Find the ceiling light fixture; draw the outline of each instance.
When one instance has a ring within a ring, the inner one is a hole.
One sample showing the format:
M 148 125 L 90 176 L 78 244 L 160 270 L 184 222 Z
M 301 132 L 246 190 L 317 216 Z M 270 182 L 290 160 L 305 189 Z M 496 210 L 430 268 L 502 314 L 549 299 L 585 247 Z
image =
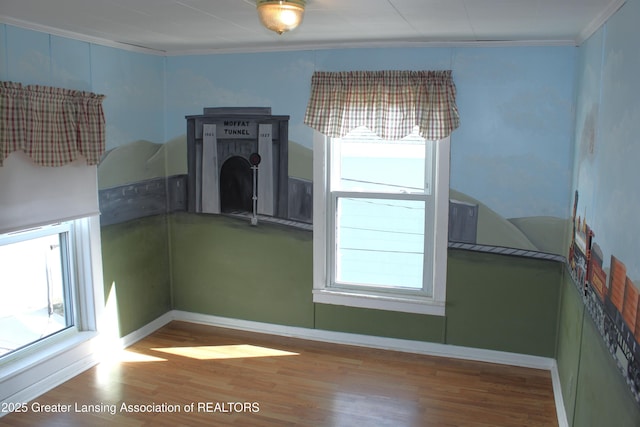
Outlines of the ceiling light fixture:
M 257 0 L 256 5 L 260 21 L 266 28 L 279 34 L 295 29 L 302 21 L 306 4 L 306 0 Z

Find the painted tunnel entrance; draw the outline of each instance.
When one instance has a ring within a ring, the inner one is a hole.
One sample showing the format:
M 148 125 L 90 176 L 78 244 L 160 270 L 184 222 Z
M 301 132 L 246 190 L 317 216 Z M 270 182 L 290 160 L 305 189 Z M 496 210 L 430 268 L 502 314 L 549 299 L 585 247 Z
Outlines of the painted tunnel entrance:
M 252 199 L 253 191 L 252 172 L 251 167 L 248 161 L 242 157 L 234 156 L 225 161 L 220 172 L 220 208 L 222 213 L 235 212 L 239 211 L 252 212 Z

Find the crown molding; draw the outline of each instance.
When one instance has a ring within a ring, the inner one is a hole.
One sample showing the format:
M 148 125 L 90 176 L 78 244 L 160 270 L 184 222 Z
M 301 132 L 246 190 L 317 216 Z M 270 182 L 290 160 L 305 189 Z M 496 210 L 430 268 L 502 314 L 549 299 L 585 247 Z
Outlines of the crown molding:
M 20 20 L 2 15 L 0 15 L 0 22 L 9 25 L 33 31 L 46 33 L 52 35 L 103 46 L 141 53 L 163 56 L 167 55 L 165 51 L 114 41 L 98 37 L 91 36 L 79 33 L 42 25 Z
M 319 43 L 315 42 L 307 43 L 258 45 L 203 49 L 161 50 L 138 45 L 120 42 L 24 21 L 2 15 L 0 15 L 0 23 L 35 31 L 98 45 L 140 53 L 163 56 L 211 55 L 216 54 L 288 52 L 293 51 L 368 48 L 456 48 L 479 47 L 519 47 L 542 46 L 575 46 L 577 41 L 568 39 L 546 40 L 470 40 L 448 41 L 399 40 L 387 41 L 383 40 L 373 41 L 340 41 Z
M 496 47 L 574 46 L 576 46 L 576 41 L 568 39 L 552 40 L 472 40 L 450 41 L 368 41 L 362 42 L 340 41 L 328 43 L 305 43 L 281 45 L 241 46 L 228 48 L 194 49 L 170 51 L 165 52 L 166 56 L 208 55 L 217 54 L 282 52 L 293 51 L 311 51 L 335 49 L 400 48 L 443 48 Z
M 625 4 L 627 0 L 611 0 L 608 6 L 577 35 L 576 39 L 527 40 L 461 40 L 453 41 L 401 40 L 387 41 L 383 40 L 373 41 L 341 41 L 318 43 L 313 42 L 307 43 L 258 45 L 217 48 L 164 50 L 151 48 L 144 46 L 120 42 L 38 24 L 0 15 L 0 23 L 6 24 L 26 29 L 94 44 L 109 47 L 140 53 L 163 56 L 211 55 L 216 54 L 255 53 L 318 50 L 367 48 L 459 48 L 508 47 L 557 46 L 579 46 L 598 30 L 614 14 Z
M 626 3 L 626 0 L 612 0 L 606 8 L 578 34 L 578 36 L 576 39 L 576 45 L 580 45 L 583 43 L 597 31 Z

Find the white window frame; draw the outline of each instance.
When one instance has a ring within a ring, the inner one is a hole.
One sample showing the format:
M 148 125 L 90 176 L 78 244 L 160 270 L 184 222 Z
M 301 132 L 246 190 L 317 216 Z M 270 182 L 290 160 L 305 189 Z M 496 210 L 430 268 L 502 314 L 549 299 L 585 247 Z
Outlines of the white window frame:
M 98 362 L 100 357 L 96 350 L 100 348 L 99 331 L 104 329 L 104 298 L 99 215 L 70 220 L 67 225 L 51 227 L 62 231 L 69 230 L 69 242 L 70 274 L 73 288 L 74 322 L 73 326 L 34 343 L 7 354 L 0 359 L 0 382 L 4 384 L 0 394 L 0 402 L 12 402 L 29 400 Z
M 32 240 L 47 236 L 56 236 L 60 239 L 61 253 L 60 261 L 64 263 L 61 269 L 65 307 L 65 317 L 71 315 L 71 324 L 46 336 L 28 343 L 20 347 L 0 356 L 0 363 L 4 363 L 8 360 L 21 357 L 26 353 L 34 352 L 39 348 L 46 347 L 51 341 L 63 339 L 77 332 L 78 314 L 76 299 L 77 295 L 76 286 L 77 281 L 74 272 L 75 249 L 73 244 L 75 237 L 73 222 L 66 221 L 40 227 L 0 235 L 0 246 L 9 245 Z M 66 242 L 62 242 L 62 235 L 65 235 Z
M 332 264 L 335 254 L 329 250 L 334 219 L 332 196 L 330 192 L 330 161 L 331 151 L 329 147 L 332 138 L 314 130 L 313 145 L 313 272 L 313 302 L 318 303 L 441 316 L 445 315 L 448 230 L 450 151 L 450 137 L 434 142 L 435 164 L 433 190 L 435 194 L 434 221 L 433 227 L 434 248 L 431 261 L 433 265 L 431 279 L 433 285 L 431 297 L 419 293 L 395 292 L 377 292 L 369 288 L 358 289 L 331 286 L 333 268 Z
M 0 367 L 22 358 L 30 354 L 34 354 L 54 343 L 58 343 L 74 336 L 82 332 L 97 332 L 97 317 L 95 301 L 95 294 L 100 295 L 95 287 L 86 285 L 95 283 L 93 276 L 95 260 L 92 259 L 90 218 L 83 218 L 75 220 L 68 221 L 16 232 L 0 235 L 0 243 L 7 244 L 29 240 L 44 236 L 67 233 L 67 256 L 65 260 L 67 263 L 69 283 L 65 285 L 66 291 L 71 293 L 67 297 L 72 306 L 64 308 L 72 310 L 73 324 L 59 331 L 0 357 Z

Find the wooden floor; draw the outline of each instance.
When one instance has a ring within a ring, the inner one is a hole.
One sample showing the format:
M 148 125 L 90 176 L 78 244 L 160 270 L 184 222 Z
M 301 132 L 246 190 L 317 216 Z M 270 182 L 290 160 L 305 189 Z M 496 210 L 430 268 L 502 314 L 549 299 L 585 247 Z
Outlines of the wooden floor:
M 11 413 L 0 419 L 1 426 L 227 426 L 407 426 L 558 426 L 550 373 L 545 371 L 330 344 L 236 331 L 186 323 L 173 322 L 119 354 L 114 354 L 112 361 L 98 365 L 27 404 L 25 413 Z

